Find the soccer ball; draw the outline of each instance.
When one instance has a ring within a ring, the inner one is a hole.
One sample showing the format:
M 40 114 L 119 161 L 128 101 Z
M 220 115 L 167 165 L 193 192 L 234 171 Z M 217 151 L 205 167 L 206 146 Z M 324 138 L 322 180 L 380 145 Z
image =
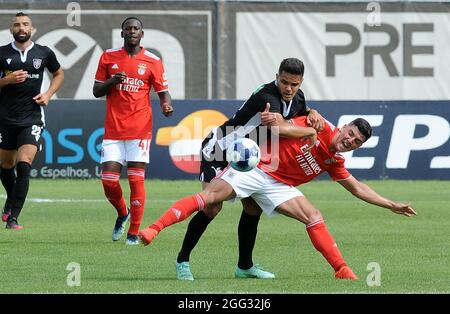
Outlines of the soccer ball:
M 247 138 L 239 138 L 231 143 L 226 152 L 226 157 L 231 167 L 238 171 L 245 172 L 249 171 L 256 167 L 260 161 L 261 155 L 260 149 L 255 141 Z

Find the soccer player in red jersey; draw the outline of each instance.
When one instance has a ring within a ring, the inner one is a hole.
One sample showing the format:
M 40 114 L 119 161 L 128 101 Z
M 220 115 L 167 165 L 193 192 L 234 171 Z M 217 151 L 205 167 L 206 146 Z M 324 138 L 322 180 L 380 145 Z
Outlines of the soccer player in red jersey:
M 106 50 L 100 58 L 93 88 L 93 95 L 98 98 L 106 95 L 106 102 L 107 108 L 101 158 L 102 168 L 102 182 L 105 195 L 118 213 L 112 236 L 113 241 L 119 240 L 124 233 L 126 221 L 130 220 L 130 225 L 127 235 L 127 245 L 134 245 L 139 243 L 138 234 L 144 211 L 146 194 L 144 185 L 145 169 L 146 165 L 149 161 L 149 153 L 152 136 L 152 109 L 150 99 L 150 92 L 152 87 L 159 97 L 162 113 L 167 117 L 171 115 L 173 111 L 164 68 L 163 64 L 159 57 L 148 51 L 139 44 L 144 34 L 142 22 L 136 17 L 128 17 L 123 21 L 121 35 L 124 40 L 124 47 Z M 130 188 L 130 206 L 128 210 L 119 181 L 122 168 L 127 165 L 127 171 Z
M 371 137 L 372 128 L 366 120 L 359 118 L 344 126 L 340 129 L 327 122 L 319 133 L 307 126 L 306 117 L 299 117 L 283 122 L 281 115 L 274 120 L 278 128 L 272 128 L 273 132 L 279 130 L 279 153 L 272 152 L 263 158 L 257 168 L 245 173 L 239 172 L 229 166 L 200 193 L 178 201 L 174 204 L 153 224 L 139 233 L 141 241 L 146 245 L 153 241 L 157 234 L 166 227 L 185 219 L 197 210 L 209 210 L 207 205 L 219 203 L 236 198 L 252 197 L 263 211 L 269 216 L 279 213 L 295 219 L 305 224 L 307 232 L 314 246 L 325 258 L 335 271 L 335 278 L 356 280 L 357 277 L 344 260 L 333 238 L 327 229 L 322 215 L 295 186 L 309 182 L 323 172 L 327 172 L 332 178 L 357 197 L 369 203 L 389 209 L 393 212 L 407 216 L 417 215 L 414 209 L 408 204 L 396 202 L 383 197 L 369 187 L 352 176 L 345 167 L 344 158 L 340 153 L 357 149 Z M 267 108 L 261 115 L 261 120 L 265 125 L 276 113 L 270 113 Z M 185 273 L 176 275 L 179 279 L 194 280 L 190 269 L 185 269 Z M 239 278 L 247 277 L 240 274 L 241 270 L 237 267 L 235 275 Z

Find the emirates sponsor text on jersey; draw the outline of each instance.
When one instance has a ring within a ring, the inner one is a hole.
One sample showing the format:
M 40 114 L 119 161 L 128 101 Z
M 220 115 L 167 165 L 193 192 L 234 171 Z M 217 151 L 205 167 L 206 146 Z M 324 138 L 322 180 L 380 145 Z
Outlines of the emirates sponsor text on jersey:
M 142 80 L 135 78 L 128 77 L 121 82 L 123 83 L 116 84 L 116 89 L 120 91 L 120 90 L 130 92 L 138 92 L 141 87 L 144 86 L 144 82 Z
M 302 169 L 304 170 L 305 174 L 309 176 L 314 174 L 320 174 L 322 170 L 312 154 L 308 148 L 308 145 L 305 145 L 301 147 L 301 153 L 298 155 L 296 155 L 296 159 Z

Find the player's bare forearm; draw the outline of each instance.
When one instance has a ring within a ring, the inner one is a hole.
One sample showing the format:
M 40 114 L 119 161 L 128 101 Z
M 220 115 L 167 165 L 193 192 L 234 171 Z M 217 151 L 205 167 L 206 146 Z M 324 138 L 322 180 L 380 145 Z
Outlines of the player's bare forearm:
M 386 208 L 391 209 L 394 203 L 394 202 L 381 196 L 368 186 L 366 184 L 359 182 L 358 184 L 359 186 L 354 190 L 352 194 L 362 200 L 372 204 L 375 205 Z
M 311 127 L 304 127 L 293 124 L 291 120 L 285 120 L 280 113 L 270 112 L 270 103 L 266 103 L 265 110 L 261 114 L 261 124 L 270 128 L 273 133 L 279 136 L 289 138 L 300 138 L 309 137 L 312 139 L 311 144 L 315 143 L 317 139 L 317 133 L 315 129 Z
M 293 124 L 288 121 L 285 121 L 279 125 L 275 127 L 272 127 L 271 130 L 277 130 L 278 134 L 283 137 L 290 138 L 316 137 L 317 133 L 315 129 L 311 127 L 304 127 L 296 125 Z
M 10 84 L 16 84 L 24 82 L 27 78 L 28 76 L 28 72 L 23 70 L 17 70 L 10 73 L 4 77 L 0 79 L 0 88 Z
M 159 92 L 158 95 L 160 101 L 160 105 L 161 107 L 166 106 L 171 106 L 171 97 L 168 91 L 162 91 L 164 92 Z
M 167 91 L 162 92 L 158 93 L 158 96 L 160 100 L 160 105 L 163 115 L 167 117 L 171 116 L 173 113 L 173 108 L 171 102 L 171 97 L 169 92 Z
M 108 93 L 111 88 L 115 83 L 114 80 L 110 79 L 103 83 L 99 82 L 95 82 L 93 88 L 93 95 L 97 98 L 104 96 Z
M 362 200 L 374 205 L 385 208 L 390 209 L 393 213 L 401 214 L 407 216 L 415 215 L 417 214 L 414 210 L 409 204 L 403 203 L 399 203 L 386 198 L 380 195 L 367 185 L 357 180 L 353 177 L 348 178 L 350 179 L 339 181 L 340 184 L 355 196 Z
M 46 106 L 48 105 L 51 98 L 61 86 L 64 80 L 64 73 L 62 69 L 61 68 L 54 73 L 53 74 L 53 78 L 50 85 L 49 89 L 44 93 L 41 93 L 33 97 L 33 99 L 38 105 L 42 106 Z
M 93 93 L 94 97 L 98 98 L 106 95 L 113 86 L 127 78 L 126 74 L 124 72 L 120 72 L 115 74 L 109 79 L 104 82 L 100 82 L 96 81 L 94 84 L 93 89 Z
M 0 88 L 1 88 L 9 84 L 8 79 L 5 77 L 4 77 L 0 79 Z
M 64 71 L 60 68 L 54 73 L 53 74 L 53 78 L 51 82 L 50 86 L 46 93 L 49 94 L 50 99 L 58 90 L 59 90 L 62 85 L 64 81 Z

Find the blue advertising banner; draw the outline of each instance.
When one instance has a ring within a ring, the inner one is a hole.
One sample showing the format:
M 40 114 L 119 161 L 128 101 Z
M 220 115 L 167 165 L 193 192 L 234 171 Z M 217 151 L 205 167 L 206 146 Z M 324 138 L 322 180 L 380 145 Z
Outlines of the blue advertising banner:
M 337 126 L 341 126 L 357 117 L 362 117 L 369 121 L 373 127 L 374 133 L 371 139 L 355 152 L 346 153 L 346 165 L 353 175 L 361 179 L 378 179 L 382 178 L 405 179 L 450 179 L 450 101 L 312 101 L 307 105 L 316 109 L 329 121 Z M 43 147 L 33 165 L 32 177 L 51 178 L 94 178 L 100 175 L 100 157 L 105 109 L 105 102 L 101 100 L 54 100 L 46 110 L 47 127 L 43 134 Z M 150 164 L 146 172 L 147 177 L 166 179 L 196 179 L 198 174 L 200 143 L 213 127 L 221 124 L 234 114 L 244 101 L 236 100 L 175 100 L 173 104 L 175 109 L 174 115 L 166 119 L 158 110 L 158 102 L 154 101 L 153 137 L 151 151 Z

